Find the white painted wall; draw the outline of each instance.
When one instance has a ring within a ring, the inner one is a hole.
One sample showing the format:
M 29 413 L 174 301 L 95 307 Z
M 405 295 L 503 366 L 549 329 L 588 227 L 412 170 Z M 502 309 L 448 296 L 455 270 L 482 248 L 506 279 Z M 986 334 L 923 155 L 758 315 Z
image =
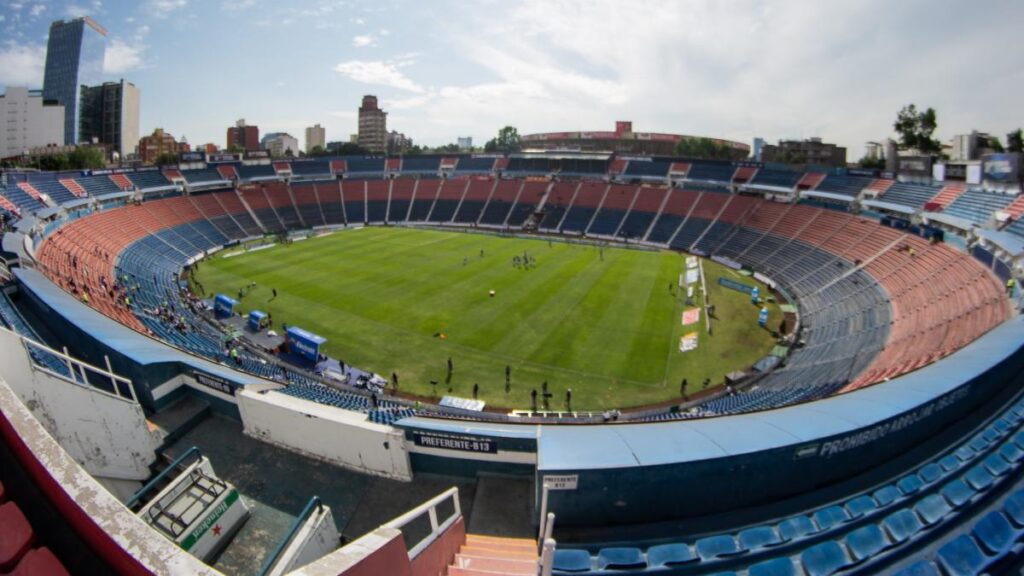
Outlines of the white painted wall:
M 148 464 L 153 461 L 159 441 L 148 429 L 142 408 L 136 402 L 56 377 L 34 367 L 20 338 L 6 329 L 0 329 L 0 377 L 5 380 L 35 417 L 68 453 L 92 475 L 120 480 L 144 481 L 150 474 Z
M 244 431 L 247 435 L 302 454 L 365 473 L 407 481 L 412 479 L 411 467 L 402 432 L 390 427 L 367 422 L 366 415 L 292 397 L 258 386 L 250 386 L 238 392 L 236 396 L 243 423 Z
M 325 505 L 320 510 L 314 511 L 300 529 L 281 555 L 277 563 L 268 574 L 272 576 L 279 576 L 312 562 L 338 549 L 340 542 L 340 535 L 337 530 L 331 509 Z

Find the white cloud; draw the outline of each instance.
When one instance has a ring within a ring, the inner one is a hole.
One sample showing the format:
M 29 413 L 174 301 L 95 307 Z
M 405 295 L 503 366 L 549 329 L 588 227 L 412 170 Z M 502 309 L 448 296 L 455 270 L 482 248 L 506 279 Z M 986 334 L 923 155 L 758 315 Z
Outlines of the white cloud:
M 358 35 L 352 38 L 352 45 L 355 47 L 367 47 L 376 45 L 373 35 Z
M 222 10 L 233 12 L 243 11 L 256 5 L 258 0 L 222 0 L 221 5 Z
M 189 0 L 150 0 L 149 5 L 149 11 L 155 18 L 166 18 L 174 12 L 187 6 Z
M 383 61 L 365 61 L 353 60 L 337 64 L 334 68 L 335 71 L 357 82 L 391 87 L 411 92 L 418 93 L 424 92 L 424 88 L 414 81 L 405 76 L 400 69 L 413 63 L 411 59 L 406 57 Z
M 43 13 L 46 9 L 46 4 L 34 4 L 30 10 L 30 14 L 33 18 L 38 16 Z
M 144 63 L 143 59 L 146 48 L 144 44 L 130 44 L 118 39 L 113 39 L 108 45 L 105 52 L 104 65 L 104 72 L 108 74 L 120 74 L 129 71 L 138 69 L 143 67 Z
M 45 60 L 45 47 L 40 45 L 26 45 L 7 43 L 0 50 L 0 84 L 8 86 L 26 86 L 36 88 L 41 87 L 43 78 L 43 72 Z

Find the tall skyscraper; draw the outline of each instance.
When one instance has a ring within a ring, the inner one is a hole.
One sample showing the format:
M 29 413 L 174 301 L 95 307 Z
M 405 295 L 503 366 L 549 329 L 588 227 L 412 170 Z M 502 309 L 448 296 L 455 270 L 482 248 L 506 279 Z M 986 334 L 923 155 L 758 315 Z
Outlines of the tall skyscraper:
M 320 124 L 305 128 L 305 151 L 308 155 L 315 147 L 319 146 L 323 149 L 326 145 L 326 139 L 325 130 Z
M 80 119 L 80 85 L 99 85 L 102 81 L 103 68 L 107 31 L 88 16 L 67 21 L 55 21 L 50 25 L 44 76 L 43 95 L 46 100 L 55 100 L 65 107 L 64 131 L 66 144 L 77 144 Z
M 379 108 L 377 97 L 372 95 L 365 95 L 362 100 L 362 104 L 359 109 L 358 120 L 358 145 L 373 153 L 383 153 L 387 152 L 388 136 L 386 125 L 386 119 L 387 113 Z
M 84 143 L 94 142 L 108 145 L 123 159 L 134 153 L 139 137 L 139 91 L 133 84 L 122 79 L 120 82 L 107 82 L 98 86 L 81 86 L 80 107 L 79 139 Z

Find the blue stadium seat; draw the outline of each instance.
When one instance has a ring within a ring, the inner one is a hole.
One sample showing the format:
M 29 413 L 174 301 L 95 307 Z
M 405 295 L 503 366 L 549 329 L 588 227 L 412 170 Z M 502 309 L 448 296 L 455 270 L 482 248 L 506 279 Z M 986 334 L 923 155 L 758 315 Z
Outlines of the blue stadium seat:
M 1006 517 L 999 511 L 991 511 L 978 521 L 972 529 L 972 534 L 987 552 L 994 555 L 1002 555 L 1012 549 L 1020 535 L 1020 531 L 1014 529 Z
M 997 453 L 992 453 L 984 459 L 983 464 L 987 470 L 995 476 L 1001 476 L 1010 471 L 1012 467 Z
M 935 463 L 929 463 L 921 469 L 919 475 L 926 483 L 930 484 L 935 482 L 943 476 L 943 471 L 941 466 Z
M 805 516 L 798 516 L 785 519 L 779 523 L 779 531 L 781 535 L 785 540 L 789 540 L 801 538 L 807 535 L 813 534 L 819 531 L 810 519 Z
M 961 479 L 957 478 L 949 482 L 942 488 L 941 493 L 954 507 L 958 508 L 971 500 L 977 492 Z
M 873 495 L 876 501 L 882 506 L 886 506 L 901 497 L 901 492 L 894 485 L 888 485 L 876 491 Z
M 920 520 L 912 510 L 904 508 L 899 510 L 888 516 L 882 521 L 889 534 L 895 542 L 900 543 L 914 536 L 922 530 L 923 526 Z
M 966 535 L 960 535 L 944 545 L 938 550 L 937 557 L 945 572 L 951 576 L 965 576 L 979 574 L 987 563 L 983 553 L 973 539 Z
M 557 571 L 577 573 L 588 572 L 591 570 L 591 559 L 590 554 L 583 550 L 570 550 L 556 549 L 554 554 L 553 569 Z
M 797 576 L 799 573 L 792 560 L 788 557 L 781 557 L 758 563 L 752 566 L 748 570 L 748 576 Z
M 696 548 L 697 554 L 703 562 L 720 557 L 731 556 L 743 553 L 746 551 L 738 546 L 736 540 L 731 535 L 721 534 L 700 539 L 696 543 Z
M 910 565 L 896 573 L 892 576 L 942 576 L 938 568 L 933 562 L 926 560 L 921 560 Z
M 868 524 L 848 534 L 846 538 L 846 542 L 854 560 L 858 562 L 871 557 L 888 547 L 891 544 L 885 534 L 879 526 L 875 524 Z
M 833 505 L 815 512 L 813 518 L 821 530 L 827 530 L 832 527 L 840 524 L 850 519 L 849 513 L 842 507 L 837 505 Z
M 644 558 L 642 551 L 638 548 L 628 547 L 617 547 L 613 548 L 605 548 L 600 550 L 597 557 L 597 567 L 601 570 L 625 570 L 642 569 L 647 567 L 647 563 Z
M 828 576 L 848 566 L 852 563 L 842 546 L 836 542 L 829 540 L 816 545 L 802 552 L 800 557 L 805 570 L 809 576 Z
M 1006 461 L 1012 464 L 1019 464 L 1023 458 L 1024 460 L 1024 452 L 1013 443 L 1006 443 L 1001 446 L 998 452 Z
M 964 476 L 964 480 L 971 486 L 977 490 L 984 490 L 991 486 L 994 480 L 993 476 L 983 465 L 979 464 L 970 469 Z
M 676 566 L 696 562 L 700 559 L 693 552 L 689 546 L 685 544 L 665 544 L 650 547 L 647 551 L 647 557 L 649 566 L 653 568 L 668 566 Z
M 1014 524 L 1019 527 L 1024 527 L 1024 490 L 1018 490 L 1007 497 L 1003 504 L 1003 510 Z
M 914 509 L 923 521 L 926 526 L 931 526 L 946 517 L 953 509 L 943 496 L 936 494 L 930 494 L 915 505 Z
M 846 503 L 846 507 L 852 518 L 856 518 L 868 513 L 875 511 L 878 507 L 877 503 L 869 496 L 865 495 L 861 495 Z
M 752 551 L 761 548 L 775 546 L 784 542 L 773 526 L 759 526 L 741 531 L 738 536 L 742 547 Z
M 952 471 L 958 468 L 960 464 L 958 459 L 954 456 L 950 455 L 944 457 L 939 461 L 939 465 L 947 472 Z
M 903 477 L 897 482 L 897 486 L 901 493 L 908 496 L 917 492 L 923 485 L 923 481 L 915 474 L 911 474 Z

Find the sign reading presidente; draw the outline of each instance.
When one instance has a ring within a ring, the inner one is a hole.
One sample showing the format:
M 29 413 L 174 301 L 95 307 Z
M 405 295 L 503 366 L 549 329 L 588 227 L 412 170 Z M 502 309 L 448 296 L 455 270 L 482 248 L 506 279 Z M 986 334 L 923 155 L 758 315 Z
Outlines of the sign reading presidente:
M 497 446 L 492 440 L 478 437 L 467 436 L 428 432 L 413 431 L 414 445 L 430 448 L 435 448 L 468 452 L 497 454 Z

